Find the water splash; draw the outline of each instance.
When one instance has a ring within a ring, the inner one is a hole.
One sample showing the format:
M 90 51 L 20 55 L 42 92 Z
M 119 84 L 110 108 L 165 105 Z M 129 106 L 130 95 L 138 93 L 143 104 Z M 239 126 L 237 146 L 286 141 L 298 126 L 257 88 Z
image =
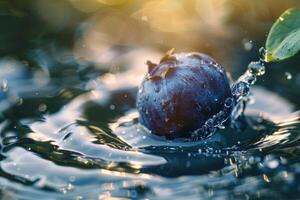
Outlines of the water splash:
M 235 120 L 240 117 L 243 113 L 246 107 L 248 101 L 250 101 L 250 93 L 251 85 L 254 85 L 257 79 L 257 77 L 261 76 L 265 74 L 265 63 L 263 59 L 264 58 L 265 50 L 266 49 L 262 48 L 260 50 L 261 57 L 259 61 L 254 61 L 249 63 L 248 68 L 245 73 L 241 76 L 239 78 L 232 86 L 231 88 L 235 101 L 235 105 L 231 114 L 232 125 L 233 124 L 234 126 Z
M 248 68 L 245 73 L 241 76 L 239 78 L 231 87 L 231 92 L 233 97 L 226 99 L 224 104 L 223 109 L 206 121 L 203 126 L 195 131 L 191 135 L 191 140 L 197 140 L 202 139 L 213 135 L 216 131 L 225 127 L 224 125 L 230 118 L 231 122 L 231 126 L 238 128 L 238 126 L 236 122 L 239 117 L 243 114 L 247 104 L 250 100 L 250 93 L 251 85 L 255 84 L 257 77 L 261 76 L 265 74 L 265 62 L 261 59 L 255 62 L 251 62 L 248 66 Z M 264 49 L 260 49 L 261 56 L 263 57 L 265 51 Z

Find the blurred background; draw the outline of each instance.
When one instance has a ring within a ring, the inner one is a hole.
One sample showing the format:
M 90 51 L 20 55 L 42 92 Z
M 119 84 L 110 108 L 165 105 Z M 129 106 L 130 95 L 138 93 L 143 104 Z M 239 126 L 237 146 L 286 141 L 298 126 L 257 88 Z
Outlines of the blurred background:
M 136 72 L 134 77 L 127 77 L 126 82 L 138 83 L 145 72 L 145 62 L 149 59 L 156 63 L 162 54 L 171 48 L 175 48 L 176 52 L 187 51 L 199 51 L 210 55 L 214 58 L 230 72 L 235 79 L 245 70 L 249 62 L 259 58 L 258 49 L 263 46 L 268 32 L 272 24 L 281 13 L 288 8 L 300 6 L 300 0 L 237 0 L 233 1 L 229 0 L 25 0 L 0 0 L 0 80 L 4 89 L 9 86 L 13 89 L 15 82 L 11 79 L 16 79 L 20 81 L 20 77 L 31 76 L 35 86 L 45 87 L 55 83 L 61 88 L 66 86 L 79 87 L 86 81 L 104 74 L 103 80 L 111 81 L 114 74 L 131 69 Z M 284 96 L 295 104 L 298 109 L 300 105 L 297 99 L 300 82 L 299 67 L 299 56 L 289 61 L 268 67 L 266 76 L 258 83 Z M 28 84 L 20 84 L 27 88 L 21 90 L 28 90 Z M 21 73 L 11 72 L 16 70 Z
M 133 199 L 165 195 L 163 199 L 188 198 L 193 194 L 195 199 L 211 199 L 213 195 L 222 199 L 285 199 L 298 198 L 300 178 L 299 143 L 300 133 L 299 118 L 283 123 L 274 124 L 259 117 L 251 118 L 250 126 L 242 131 L 229 128 L 216 137 L 216 152 L 204 143 L 194 145 L 160 146 L 165 140 L 146 143 L 152 140 L 145 131 L 140 131 L 135 121 L 126 115 L 135 109 L 135 98 L 138 85 L 146 72 L 146 61 L 158 62 L 165 52 L 172 48 L 177 52 L 198 51 L 209 55 L 218 61 L 236 80 L 247 68 L 248 62 L 259 60 L 259 49 L 264 46 L 268 32 L 274 22 L 287 8 L 300 7 L 300 0 L 0 0 L 0 199 L 96 199 L 98 195 L 108 195 Z M 286 120 L 291 113 L 300 109 L 299 93 L 300 81 L 300 54 L 291 59 L 277 64 L 271 63 L 266 65 L 266 74 L 260 78 L 253 90 L 259 93 L 254 95 L 258 103 L 254 115 L 269 113 L 273 118 L 278 116 Z M 225 139 L 224 154 L 218 151 L 223 135 Z M 137 139 L 139 147 L 128 150 L 131 141 L 134 146 Z M 254 148 L 259 157 L 250 158 Z M 121 126 L 121 130 L 112 130 L 112 125 Z M 169 179 L 158 175 L 169 177 L 181 177 Z

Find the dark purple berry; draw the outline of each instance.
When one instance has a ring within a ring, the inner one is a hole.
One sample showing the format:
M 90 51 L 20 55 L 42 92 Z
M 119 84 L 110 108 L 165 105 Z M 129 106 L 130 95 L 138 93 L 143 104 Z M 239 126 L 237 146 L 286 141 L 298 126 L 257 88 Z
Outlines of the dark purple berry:
M 137 98 L 137 108 L 140 115 L 139 119 L 140 123 L 157 135 L 164 136 L 168 138 L 181 137 L 190 137 L 192 132 L 203 127 L 206 121 L 212 118 L 224 108 L 225 100 L 231 96 L 231 92 L 229 82 L 224 69 L 211 58 L 205 54 L 197 53 L 181 53 L 175 54 L 168 52 L 161 60 L 159 64 L 155 64 L 149 61 L 147 62 L 148 68 L 148 72 L 140 86 Z

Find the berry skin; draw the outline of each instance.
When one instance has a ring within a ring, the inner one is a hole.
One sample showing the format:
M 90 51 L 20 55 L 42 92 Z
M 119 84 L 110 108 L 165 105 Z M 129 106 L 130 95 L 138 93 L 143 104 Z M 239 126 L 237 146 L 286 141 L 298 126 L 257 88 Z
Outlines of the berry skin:
M 150 130 L 153 134 L 161 136 L 166 136 L 166 138 L 187 137 L 191 137 L 192 132 L 202 127 L 206 121 L 223 109 L 225 100 L 231 96 L 231 92 L 229 82 L 224 69 L 208 56 L 200 53 L 182 53 L 174 54 L 171 50 L 162 58 L 159 64 L 155 64 L 149 61 L 147 62 L 148 68 L 148 73 L 145 77 L 140 86 L 137 98 L 137 108 L 140 115 L 139 118 L 140 123 Z

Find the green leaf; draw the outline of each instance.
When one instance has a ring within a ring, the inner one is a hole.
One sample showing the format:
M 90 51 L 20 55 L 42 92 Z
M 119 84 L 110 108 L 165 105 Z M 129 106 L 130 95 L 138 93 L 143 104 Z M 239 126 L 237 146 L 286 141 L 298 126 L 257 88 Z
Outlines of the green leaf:
M 268 35 L 266 43 L 266 49 L 265 62 L 277 62 L 291 57 L 295 55 L 300 49 L 300 9 L 293 8 L 284 12 L 277 20 L 273 25 Z

